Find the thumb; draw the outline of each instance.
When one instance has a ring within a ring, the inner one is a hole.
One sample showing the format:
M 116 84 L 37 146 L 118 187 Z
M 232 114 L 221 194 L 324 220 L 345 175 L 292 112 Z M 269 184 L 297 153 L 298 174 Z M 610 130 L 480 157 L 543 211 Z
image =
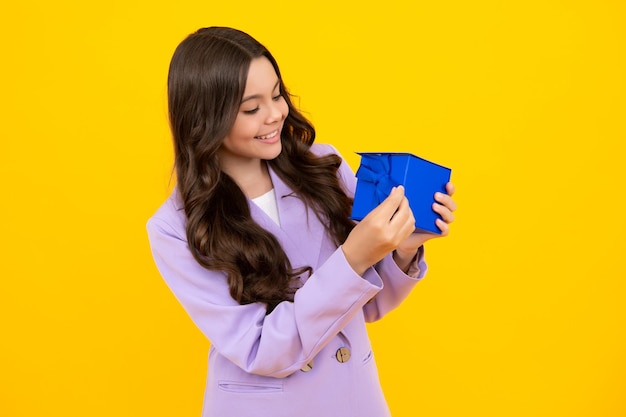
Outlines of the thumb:
M 404 197 L 404 188 L 402 185 L 392 188 L 392 189 L 388 197 L 374 210 L 378 215 L 382 216 L 387 219 L 391 219 L 391 218 L 396 212 Z

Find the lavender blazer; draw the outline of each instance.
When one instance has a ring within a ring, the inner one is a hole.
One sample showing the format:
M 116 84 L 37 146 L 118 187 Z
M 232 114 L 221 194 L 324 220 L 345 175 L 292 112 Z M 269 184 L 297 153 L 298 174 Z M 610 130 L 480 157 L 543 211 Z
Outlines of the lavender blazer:
M 157 267 L 171 290 L 195 323 L 211 342 L 208 372 L 202 417 L 282 417 L 376 417 L 389 416 L 389 410 L 380 386 L 377 371 L 365 325 L 366 321 L 375 321 L 399 305 L 427 270 L 421 251 L 414 266 L 416 274 L 409 276 L 403 273 L 389 256 L 360 276 L 351 269 L 341 250 L 334 245 L 317 218 L 271 169 L 270 174 L 275 189 L 281 226 L 274 223 L 258 206 L 249 200 L 252 217 L 263 227 L 275 235 L 285 250 L 294 268 L 310 265 L 314 272 L 296 293 L 294 302 L 282 302 L 267 316 L 265 306 L 260 304 L 239 305 L 230 295 L 225 273 L 205 269 L 194 260 L 187 246 L 185 227 L 186 218 L 176 189 L 149 221 L 147 226 L 150 244 Z M 338 173 L 348 193 L 353 194 L 356 183 L 354 174 L 344 160 Z M 316 154 L 337 153 L 329 145 L 314 145 L 312 149 Z

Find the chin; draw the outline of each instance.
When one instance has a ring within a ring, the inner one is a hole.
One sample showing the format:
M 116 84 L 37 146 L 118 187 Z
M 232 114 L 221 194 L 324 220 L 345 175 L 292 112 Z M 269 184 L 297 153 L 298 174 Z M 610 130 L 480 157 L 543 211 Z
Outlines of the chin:
M 282 146 L 280 142 L 278 142 L 270 151 L 268 148 L 268 151 L 263 159 L 268 160 L 272 160 L 278 157 L 282 151 Z

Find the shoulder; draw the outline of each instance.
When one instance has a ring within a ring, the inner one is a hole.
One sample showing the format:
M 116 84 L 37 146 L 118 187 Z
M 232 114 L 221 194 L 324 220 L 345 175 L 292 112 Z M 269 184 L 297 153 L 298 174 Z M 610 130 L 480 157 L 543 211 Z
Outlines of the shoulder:
M 330 154 L 334 154 L 340 156 L 339 153 L 335 147 L 329 144 L 315 143 L 311 146 L 310 151 L 317 156 L 321 156 Z
M 186 217 L 182 201 L 176 187 L 165 201 L 148 220 L 147 227 L 149 231 L 158 231 L 174 235 L 182 239 L 186 239 Z
M 339 156 L 341 159 L 341 164 L 338 170 L 338 175 L 342 184 L 344 184 L 344 188 L 349 197 L 353 197 L 356 184 L 356 180 L 354 172 L 343 157 L 335 147 L 329 144 L 318 144 L 316 143 L 311 146 L 311 152 L 318 156 L 332 154 Z

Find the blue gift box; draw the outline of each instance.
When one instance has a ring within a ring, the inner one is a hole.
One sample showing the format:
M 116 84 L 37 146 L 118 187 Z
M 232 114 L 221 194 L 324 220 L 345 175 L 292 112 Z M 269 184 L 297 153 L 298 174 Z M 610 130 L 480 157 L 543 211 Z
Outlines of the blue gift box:
M 394 186 L 403 185 L 405 189 L 405 193 L 416 220 L 415 228 L 425 231 L 440 234 L 441 232 L 435 222 L 440 216 L 432 210 L 435 192 L 446 193 L 445 185 L 450 181 L 451 169 L 445 167 L 408 153 L 358 153 L 361 157 L 361 162 L 356 174 L 357 178 L 357 184 L 352 212 L 352 219 L 361 220 L 387 197 Z

